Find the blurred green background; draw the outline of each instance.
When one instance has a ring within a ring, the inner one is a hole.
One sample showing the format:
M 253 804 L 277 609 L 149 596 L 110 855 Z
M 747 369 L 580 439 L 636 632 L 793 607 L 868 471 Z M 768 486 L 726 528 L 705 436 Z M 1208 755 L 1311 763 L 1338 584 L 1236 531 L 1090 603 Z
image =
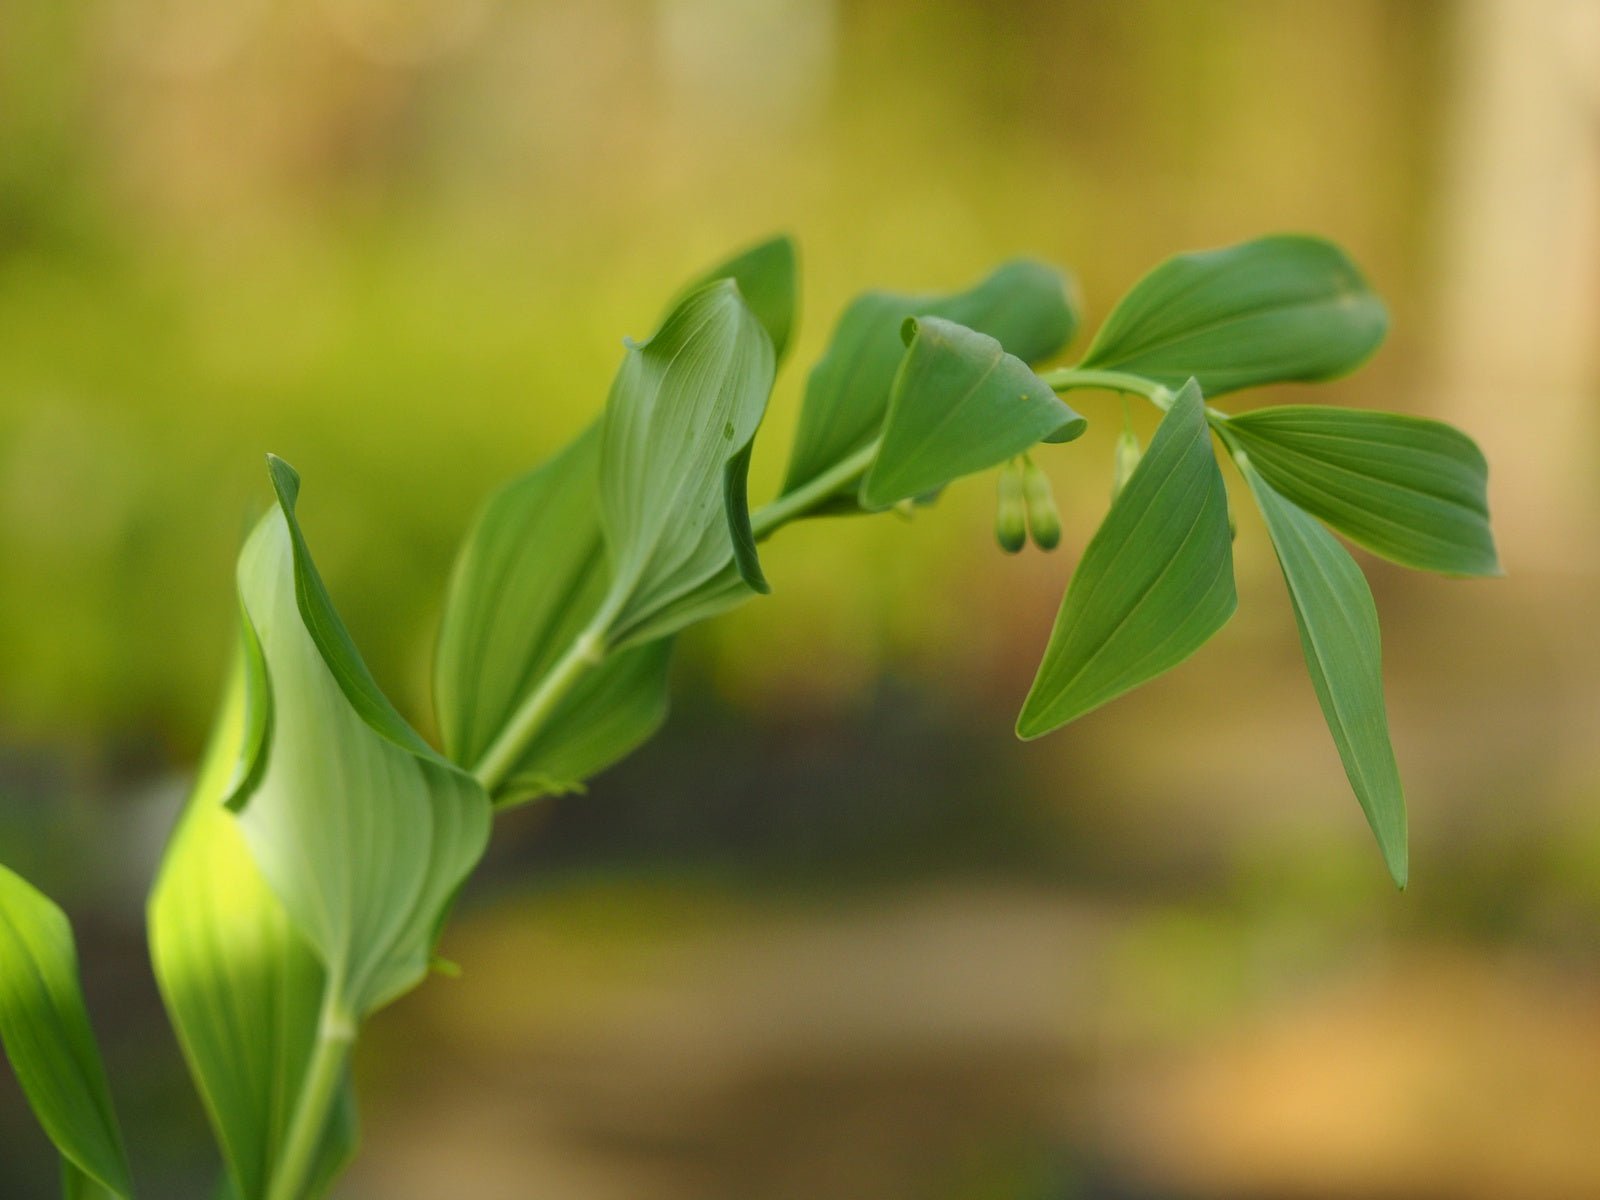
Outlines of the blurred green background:
M 1044 457 L 1067 515 L 1063 550 L 1003 560 L 991 540 L 992 480 L 971 479 L 914 520 L 813 522 L 784 532 L 764 556 L 776 594 L 687 637 L 663 736 L 590 789 L 508 817 L 445 942 L 464 978 L 435 981 L 378 1018 L 359 1050 L 367 1150 L 338 1195 L 349 1200 L 673 1200 L 1600 1196 L 1600 583 L 1596 336 L 1600 323 L 1600 4 L 1589 1 L 1131 3 L 785 0 L 5 0 L 0 6 L 0 857 L 62 900 L 77 922 L 92 1005 L 147 1195 L 205 1196 L 214 1161 L 142 951 L 142 897 L 205 731 L 232 637 L 231 558 L 267 495 L 262 452 L 277 451 L 304 473 L 303 520 L 331 590 L 380 681 L 425 730 L 432 633 L 454 545 L 483 494 L 578 430 L 600 406 L 624 335 L 642 335 L 678 283 L 734 247 L 781 229 L 804 251 L 803 332 L 757 448 L 755 497 L 776 486 L 804 377 L 843 302 L 862 287 L 954 288 L 1016 252 L 1072 267 L 1094 323 L 1141 272 L 1168 253 L 1292 228 L 1346 244 L 1393 307 L 1390 343 L 1356 378 L 1239 401 L 1318 399 L 1430 414 L 1460 423 L 1486 447 L 1506 580 L 1460 583 L 1409 574 L 1363 555 L 1383 617 L 1391 715 L 1412 809 L 1413 887 L 1392 891 L 1319 717 L 1275 565 L 1249 505 L 1238 504 L 1240 613 L 1189 665 L 1043 742 L 1020 746 L 1009 731 L 1072 564 L 1105 508 L 1117 402 L 1085 394 L 1091 434 Z M 8 1075 L 0 1071 L 0 1196 L 52 1195 L 53 1161 Z

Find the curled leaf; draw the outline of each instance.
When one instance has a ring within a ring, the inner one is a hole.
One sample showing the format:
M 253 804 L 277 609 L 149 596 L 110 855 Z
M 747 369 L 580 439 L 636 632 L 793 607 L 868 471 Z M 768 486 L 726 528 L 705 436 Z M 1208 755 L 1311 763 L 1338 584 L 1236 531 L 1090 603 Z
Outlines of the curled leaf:
M 238 819 L 253 856 L 295 927 L 313 948 L 327 973 L 329 992 L 340 1012 L 355 1020 L 390 1001 L 424 977 L 443 914 L 488 841 L 489 800 L 474 779 L 426 746 L 377 689 L 331 605 L 307 550 L 295 516 L 299 477 L 276 458 L 270 468 L 280 504 L 261 520 L 239 557 L 238 585 L 249 628 L 259 643 L 272 705 L 271 733 L 264 768 Z
M 996 339 L 939 317 L 909 318 L 904 325 L 906 352 L 892 385 L 880 450 L 860 489 L 863 507 L 881 508 L 940 489 L 956 478 L 1002 463 L 1051 436 L 1081 436 L 1087 422 L 1063 402 L 1020 358 L 1007 353 Z

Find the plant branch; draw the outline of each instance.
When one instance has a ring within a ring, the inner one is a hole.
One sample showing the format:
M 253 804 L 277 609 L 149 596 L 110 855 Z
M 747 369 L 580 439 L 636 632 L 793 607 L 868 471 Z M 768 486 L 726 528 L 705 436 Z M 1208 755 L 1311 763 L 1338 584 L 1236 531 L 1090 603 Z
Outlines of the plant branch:
M 1173 402 L 1173 392 L 1163 385 L 1142 377 L 1124 372 L 1078 368 L 1065 368 L 1043 374 L 1041 378 L 1058 393 L 1073 389 L 1092 388 L 1144 396 L 1165 413 Z
M 490 794 L 507 779 L 525 750 L 558 706 L 588 671 L 604 662 L 610 613 L 602 610 L 537 684 L 479 760 L 471 773 Z M 876 439 L 796 490 L 780 497 L 751 514 L 754 537 L 763 540 L 782 526 L 809 513 L 866 473 L 878 451 L 880 442 Z
M 267 1193 L 267 1200 L 302 1200 L 314 1166 L 316 1154 L 323 1141 L 356 1032 L 355 1021 L 343 1011 L 330 986 L 324 998 L 317 1040 L 297 1099 L 283 1147 Z
M 753 534 L 758 539 L 764 539 L 789 522 L 807 514 L 832 497 L 845 486 L 860 479 L 871 465 L 879 450 L 882 439 L 875 439 L 857 451 L 794 491 L 781 496 L 754 512 L 751 518 Z
M 604 661 L 606 625 L 611 617 L 603 610 L 573 642 L 519 707 L 473 769 L 473 775 L 490 795 L 507 778 L 528 745 L 559 704 L 588 671 Z

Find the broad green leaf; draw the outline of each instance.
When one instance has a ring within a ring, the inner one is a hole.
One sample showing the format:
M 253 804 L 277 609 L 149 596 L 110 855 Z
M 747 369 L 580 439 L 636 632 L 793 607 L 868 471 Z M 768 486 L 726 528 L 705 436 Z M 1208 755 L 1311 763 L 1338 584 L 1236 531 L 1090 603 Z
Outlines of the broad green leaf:
M 600 435 L 600 509 L 611 571 L 610 589 L 604 610 L 606 627 L 614 641 L 719 573 L 740 543 L 752 543 L 743 479 L 747 451 L 762 418 L 774 378 L 772 341 L 729 280 L 692 292 L 647 343 L 630 347 L 608 400 Z M 759 591 L 767 590 L 751 555 L 737 558 L 747 585 Z
M 788 236 L 778 236 L 757 244 L 733 256 L 704 273 L 681 291 L 668 308 L 668 315 L 690 294 L 707 284 L 730 277 L 736 282 L 747 306 L 766 330 L 772 342 L 776 362 L 782 363 L 791 340 L 798 304 L 798 271 L 796 246 Z
M 458 558 L 445 606 L 436 659 L 436 707 L 446 753 L 467 768 L 478 763 L 534 688 L 594 618 L 608 590 L 609 576 L 598 512 L 599 429 L 594 425 L 555 457 L 498 491 L 478 516 Z M 671 642 L 613 652 L 564 698 L 494 792 L 497 805 L 574 790 L 654 734 L 666 714 Z M 751 591 L 734 573 L 738 591 L 747 597 Z
M 1278 493 L 1375 553 L 1406 566 L 1458 575 L 1497 575 L 1500 570 L 1487 512 L 1487 463 L 1475 443 L 1461 431 L 1440 422 L 1405 415 L 1318 406 L 1289 406 L 1255 410 L 1230 419 L 1227 427 L 1259 473 Z
M 1386 309 L 1349 258 L 1331 242 L 1307 236 L 1277 235 L 1226 248 L 1174 256 L 1151 271 L 1119 302 L 1092 343 L 1081 366 L 1137 374 L 1175 389 L 1193 376 L 1207 397 L 1262 384 L 1329 379 L 1354 369 L 1378 347 L 1387 329 Z
M 238 583 L 247 623 L 261 648 L 272 707 L 265 766 L 238 819 L 253 856 L 294 924 L 323 962 L 335 1011 L 356 1020 L 413 987 L 425 975 L 443 915 L 488 841 L 489 799 L 473 778 L 426 747 L 382 698 L 328 600 L 294 518 L 299 476 L 275 458 L 270 469 L 280 504 L 261 520 L 239 557 Z
M 33 1112 L 64 1160 L 63 1184 L 84 1196 L 105 1195 L 123 1198 L 132 1196 L 130 1173 L 99 1050 L 90 1025 L 81 988 L 75 944 L 68 918 L 52 901 L 10 870 L 0 865 L 0 1042 Z
M 842 314 L 829 346 L 810 374 L 783 490 L 786 495 L 807 486 L 879 437 L 895 377 L 906 350 L 900 334 L 908 317 L 937 316 L 995 338 L 1008 354 L 1031 364 L 1055 354 L 1069 341 L 1079 322 L 1069 280 L 1051 267 L 1027 259 L 1006 263 L 968 291 L 942 296 L 910 295 L 873 291 L 856 298 Z
M 1086 549 L 1069 586 L 1036 677 L 1017 723 L 1019 737 L 1032 738 L 1053 730 L 1184 661 L 1224 624 L 1236 607 L 1226 495 L 1209 437 L 1201 394 L 1192 381 L 1181 389 L 1134 472 Z
M 1381 652 L 1378 619 L 1370 588 L 1356 563 L 1332 535 L 1313 518 L 1277 492 L 1254 467 L 1246 451 L 1234 455 L 1265 518 L 1290 593 L 1311 680 L 1351 784 L 1371 826 L 1395 884 L 1404 889 L 1408 876 L 1406 811 L 1401 783 L 1390 738 L 1381 678 Z
M 224 806 L 231 771 L 247 729 L 243 669 L 231 681 L 190 800 L 171 838 L 148 905 L 149 940 L 156 978 L 184 1054 L 221 1147 L 233 1200 L 260 1200 L 265 1194 L 318 1031 L 325 972 L 307 943 L 293 930 L 283 906 L 255 864 L 236 820 Z M 354 1146 L 354 1118 L 347 1080 L 344 1105 L 329 1129 L 317 1177 L 325 1186 L 349 1158 Z
M 908 318 L 901 333 L 907 348 L 892 384 L 880 449 L 861 487 L 861 502 L 865 508 L 882 508 L 939 488 L 959 477 L 1002 463 L 1054 435 L 1057 441 L 1079 436 L 1088 425 L 1017 357 L 1007 353 L 996 339 L 940 317 Z

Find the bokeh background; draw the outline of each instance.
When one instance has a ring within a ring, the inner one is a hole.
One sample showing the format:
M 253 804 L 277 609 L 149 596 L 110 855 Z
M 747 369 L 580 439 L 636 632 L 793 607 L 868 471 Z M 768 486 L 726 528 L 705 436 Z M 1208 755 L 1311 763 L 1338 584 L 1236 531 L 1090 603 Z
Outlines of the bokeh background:
M 955 288 L 1016 252 L 1071 266 L 1093 321 L 1165 254 L 1293 228 L 1345 243 L 1393 307 L 1393 335 L 1371 367 L 1330 387 L 1245 396 L 1238 404 L 1317 398 L 1446 417 L 1486 446 L 1506 579 L 1465 583 L 1412 575 L 1363 555 L 1383 615 L 1391 720 L 1412 806 L 1413 887 L 1392 891 L 1319 717 L 1276 568 L 1254 512 L 1238 503 L 1240 613 L 1180 671 L 1036 744 L 1009 732 L 1073 562 L 1105 508 L 1117 404 L 1084 394 L 1092 432 L 1045 458 L 1067 515 L 1063 550 L 1003 560 L 991 542 L 992 481 L 969 480 L 916 520 L 818 521 L 785 531 L 765 555 L 775 594 L 686 637 L 664 734 L 583 794 L 509 816 L 445 943 L 464 977 L 433 982 L 377 1019 L 359 1050 L 367 1150 L 338 1194 L 348 1200 L 673 1200 L 1600 1196 L 1600 492 L 1596 486 L 1600 303 L 1600 4 L 1590 1 L 1117 3 L 783 0 L 5 0 L 0 6 L 0 857 L 64 901 L 78 925 L 92 1007 L 148 1195 L 207 1196 L 214 1160 L 143 957 L 142 897 L 206 729 L 232 637 L 231 563 L 244 527 L 267 500 L 262 452 L 283 454 L 305 475 L 303 518 L 334 596 L 380 681 L 425 730 L 431 638 L 454 545 L 484 492 L 554 448 L 597 411 L 626 334 L 641 335 L 679 282 L 741 243 L 787 229 L 804 248 L 803 332 L 757 449 L 756 498 L 776 485 L 804 377 L 842 304 L 861 287 Z M 52 1195 L 53 1161 L 8 1075 L 0 1071 L 0 1195 Z

